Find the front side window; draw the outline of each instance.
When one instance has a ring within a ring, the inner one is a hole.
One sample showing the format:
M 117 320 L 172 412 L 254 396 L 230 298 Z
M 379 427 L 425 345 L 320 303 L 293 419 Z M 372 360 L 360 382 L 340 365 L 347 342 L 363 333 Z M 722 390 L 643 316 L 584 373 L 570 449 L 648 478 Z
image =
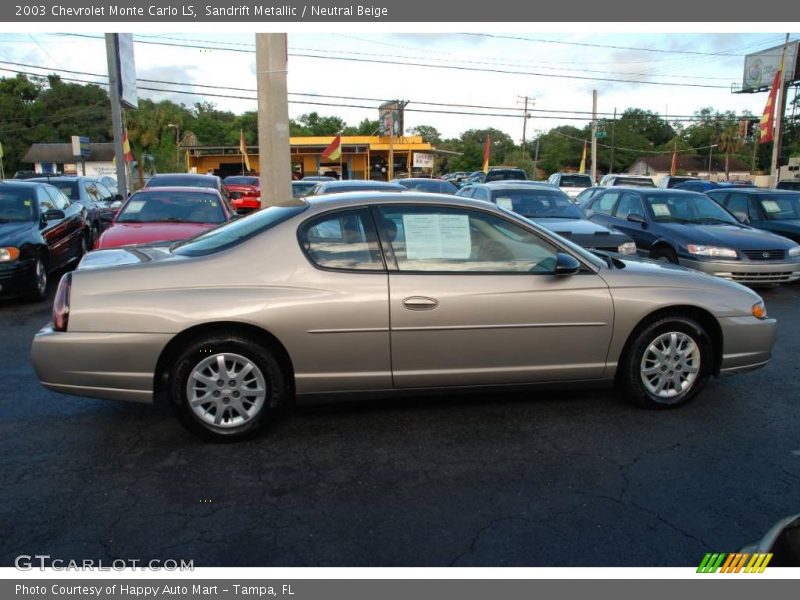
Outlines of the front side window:
M 477 200 L 490 201 L 490 195 L 489 191 L 484 188 L 475 187 L 471 196 Z
M 304 224 L 299 231 L 300 242 L 310 260 L 319 267 L 328 269 L 364 271 L 383 271 L 384 267 L 371 218 L 367 209 L 340 211 L 313 219 Z
M 615 213 L 616 218 L 625 219 L 630 215 L 637 215 L 641 217 L 645 216 L 644 208 L 641 199 L 638 195 L 630 193 L 624 193 L 617 206 Z
M 385 206 L 380 208 L 382 229 L 392 249 L 399 271 L 416 272 L 553 273 L 558 248 L 514 223 L 495 215 L 466 209 L 431 206 Z
M 39 205 L 41 213 L 45 213 L 50 210 L 56 210 L 56 206 L 54 201 L 51 195 L 45 187 L 40 187 L 37 191 L 37 198 Z

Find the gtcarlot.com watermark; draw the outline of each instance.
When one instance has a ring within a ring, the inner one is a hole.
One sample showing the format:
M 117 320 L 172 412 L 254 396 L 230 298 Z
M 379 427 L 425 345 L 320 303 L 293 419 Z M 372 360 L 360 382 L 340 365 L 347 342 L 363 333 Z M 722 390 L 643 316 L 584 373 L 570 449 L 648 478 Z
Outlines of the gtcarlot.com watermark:
M 33 555 L 20 555 L 15 558 L 14 567 L 20 571 L 41 570 L 68 571 L 124 571 L 129 569 L 147 571 L 194 571 L 193 560 L 175 559 L 154 559 L 145 561 L 137 559 L 124 559 L 118 558 L 109 561 L 100 559 L 80 559 L 82 560 L 52 558 L 51 555 L 37 554 Z

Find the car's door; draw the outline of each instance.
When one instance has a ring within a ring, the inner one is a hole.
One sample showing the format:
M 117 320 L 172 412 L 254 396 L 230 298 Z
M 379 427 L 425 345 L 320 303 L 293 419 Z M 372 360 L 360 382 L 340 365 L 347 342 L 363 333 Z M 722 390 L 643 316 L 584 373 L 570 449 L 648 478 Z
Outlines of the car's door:
M 638 253 L 645 256 L 649 255 L 651 247 L 657 238 L 653 233 L 648 223 L 641 220 L 647 221 L 647 213 L 642 198 L 636 192 L 624 191 L 615 206 L 612 217 L 609 222 L 614 228 L 626 234 L 633 239 L 636 244 Z M 637 221 L 630 220 L 629 216 L 642 219 Z
M 53 198 L 46 186 L 37 187 L 36 194 L 42 220 L 40 225 L 42 235 L 49 248 L 50 260 L 50 267 L 54 269 L 62 266 L 69 261 L 71 252 L 69 224 L 67 218 L 46 218 L 47 211 L 62 210 L 57 208 Z
M 612 226 L 614 210 L 622 192 L 618 190 L 609 189 L 599 194 L 591 200 L 585 209 L 585 213 L 589 219 L 608 227 Z
M 303 279 L 303 285 L 314 293 L 315 298 L 304 307 L 301 326 L 308 334 L 294 351 L 299 356 L 296 376 L 298 389 L 307 392 L 327 392 L 341 390 L 391 389 L 392 385 L 390 360 L 388 278 L 378 243 L 372 216 L 368 209 L 342 209 L 314 217 L 303 224 L 298 231 L 298 239 L 310 263 L 316 267 L 312 279 Z
M 392 369 L 395 388 L 524 383 L 563 380 L 589 380 L 602 377 L 613 324 L 613 305 L 606 283 L 589 267 L 572 276 L 553 275 L 558 248 L 536 232 L 496 213 L 474 209 L 415 204 L 384 205 L 375 211 L 389 268 L 389 293 Z
M 71 202 L 67 196 L 58 189 L 52 186 L 45 186 L 45 188 L 52 198 L 56 208 L 65 212 L 65 219 L 66 231 L 68 236 L 69 252 L 69 256 L 67 260 L 74 258 L 79 258 L 82 254 L 82 243 L 85 233 L 87 208 L 79 202 Z

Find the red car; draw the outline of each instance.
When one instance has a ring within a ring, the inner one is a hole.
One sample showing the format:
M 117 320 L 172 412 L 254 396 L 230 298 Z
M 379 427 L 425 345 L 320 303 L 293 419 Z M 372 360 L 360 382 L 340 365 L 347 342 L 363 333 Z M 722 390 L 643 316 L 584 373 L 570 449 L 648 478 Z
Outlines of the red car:
M 223 181 L 231 199 L 231 203 L 237 211 L 243 213 L 261 209 L 260 177 L 254 176 L 228 176 Z
M 235 217 L 217 190 L 206 188 L 176 187 L 174 188 L 144 188 L 130 196 L 126 203 L 122 206 L 111 224 L 102 234 L 94 245 L 94 249 L 105 249 L 128 245 L 184 240 L 195 236 Z

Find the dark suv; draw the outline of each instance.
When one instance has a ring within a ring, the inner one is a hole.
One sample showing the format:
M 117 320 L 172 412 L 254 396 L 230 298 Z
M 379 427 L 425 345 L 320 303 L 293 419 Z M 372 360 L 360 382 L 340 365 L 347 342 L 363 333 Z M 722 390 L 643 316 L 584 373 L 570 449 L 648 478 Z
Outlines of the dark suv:
M 526 172 L 522 169 L 511 167 L 490 167 L 482 183 L 488 183 L 493 181 L 510 180 L 527 180 L 528 178 Z

